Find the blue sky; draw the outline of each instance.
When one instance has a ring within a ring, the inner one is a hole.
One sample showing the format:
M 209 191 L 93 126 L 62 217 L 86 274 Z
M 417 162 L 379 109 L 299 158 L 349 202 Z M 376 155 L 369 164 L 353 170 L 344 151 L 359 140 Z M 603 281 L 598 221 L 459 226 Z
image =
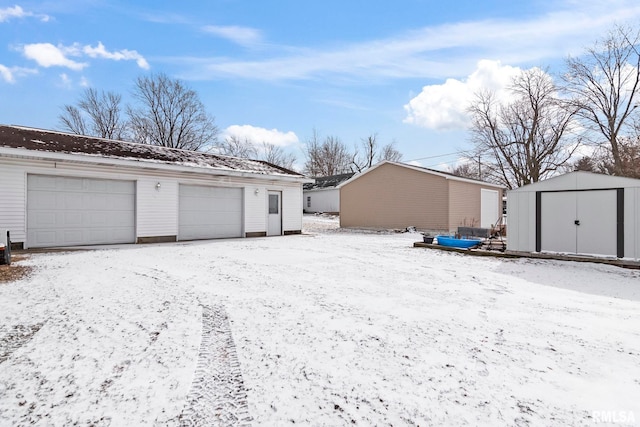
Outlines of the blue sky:
M 640 6 L 636 0 L 481 1 L 371 0 L 327 0 L 316 2 L 295 0 L 134 1 L 69 0 L 63 1 L 0 1 L 0 123 L 60 130 L 58 118 L 62 105 L 75 103 L 86 87 L 120 93 L 127 102 L 135 79 L 142 74 L 162 72 L 183 80 L 198 93 L 224 135 L 231 134 L 284 146 L 303 160 L 301 146 L 316 129 L 321 136 L 339 136 L 349 147 L 375 132 L 381 145 L 395 140 L 406 161 L 415 160 L 424 166 L 443 168 L 456 162 L 458 155 L 444 155 L 469 148 L 465 107 L 473 92 L 481 87 L 502 88 L 519 69 L 540 66 L 555 74 L 561 72 L 564 57 L 579 54 L 616 24 L 639 22 Z

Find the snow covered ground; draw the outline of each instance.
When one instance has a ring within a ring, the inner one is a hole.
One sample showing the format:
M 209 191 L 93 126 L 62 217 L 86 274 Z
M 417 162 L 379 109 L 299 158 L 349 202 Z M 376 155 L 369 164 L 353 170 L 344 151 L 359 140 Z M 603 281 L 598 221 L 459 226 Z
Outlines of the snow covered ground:
M 513 425 L 632 425 L 640 423 L 640 272 L 601 265 L 541 260 L 489 259 L 411 247 L 422 236 L 414 233 L 373 233 L 338 231 L 336 218 L 305 216 L 305 235 L 283 237 L 115 247 L 99 250 L 31 255 L 24 263 L 36 266 L 33 276 L 0 287 L 0 425 L 16 425 L 177 425 L 187 402 L 199 358 L 203 307 L 225 307 L 253 425 Z

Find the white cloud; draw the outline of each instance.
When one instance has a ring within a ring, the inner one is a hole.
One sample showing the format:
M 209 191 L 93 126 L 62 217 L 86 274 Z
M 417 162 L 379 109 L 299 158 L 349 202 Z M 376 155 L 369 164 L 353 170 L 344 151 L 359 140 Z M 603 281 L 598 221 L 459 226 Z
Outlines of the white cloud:
M 466 111 L 475 93 L 482 89 L 488 89 L 496 92 L 498 98 L 504 99 L 509 96 L 504 91 L 515 76 L 521 72 L 520 68 L 501 65 L 500 61 L 481 60 L 478 64 L 476 70 L 465 80 L 447 79 L 444 84 L 424 86 L 420 94 L 411 99 L 404 107 L 407 112 L 404 122 L 431 129 L 440 130 L 447 130 L 464 128 L 469 124 L 469 118 Z
M 14 83 L 15 79 L 11 70 L 7 67 L 1 64 L 0 65 L 0 76 L 2 76 L 3 80 L 9 83 Z
M 44 22 L 50 21 L 50 17 L 48 15 L 40 14 L 35 14 L 31 12 L 26 11 L 21 7 L 17 5 L 12 7 L 0 8 L 0 22 L 5 22 L 12 18 L 16 18 L 35 17 L 39 19 Z
M 66 73 L 61 73 L 60 76 L 62 86 L 66 88 L 70 88 L 72 85 L 72 81 Z
M 243 46 L 251 46 L 261 42 L 262 38 L 260 31 L 253 28 L 237 26 L 216 26 L 211 25 L 203 27 L 203 31 L 226 39 Z
M 575 1 L 545 3 L 554 8 L 548 12 L 512 20 L 489 20 L 454 23 L 424 28 L 389 38 L 325 49 L 281 47 L 286 52 L 281 57 L 258 60 L 239 60 L 217 57 L 207 59 L 205 67 L 199 59 L 191 77 L 198 78 L 228 77 L 273 80 L 324 78 L 332 74 L 355 79 L 418 78 L 443 78 L 469 74 L 480 58 L 497 58 L 509 64 L 537 63 L 581 52 L 584 47 L 594 42 L 594 34 L 603 34 L 615 23 L 635 22 L 640 18 L 640 4 L 635 0 L 622 0 L 617 2 Z
M 33 69 L 18 67 L 7 67 L 1 64 L 0 65 L 0 75 L 1 79 L 8 83 L 16 83 L 16 77 L 21 77 L 30 74 L 37 74 L 37 70 Z
M 0 22 L 4 22 L 9 20 L 11 18 L 21 18 L 25 16 L 25 12 L 21 7 L 16 5 L 17 6 L 0 9 Z
M 68 58 L 68 55 L 74 56 L 77 54 L 77 50 L 75 46 L 68 47 L 60 46 L 57 47 L 49 43 L 36 43 L 23 46 L 23 54 L 29 59 L 36 61 L 41 66 L 46 68 L 54 66 L 59 66 L 68 68 L 77 71 L 79 71 L 89 65 L 86 63 L 77 62 Z
M 65 67 L 75 71 L 80 71 L 89 65 L 87 62 L 79 62 L 69 58 L 72 57 L 83 57 L 108 59 L 117 61 L 124 60 L 134 60 L 140 68 L 149 69 L 149 65 L 145 58 L 136 51 L 124 49 L 119 51 L 109 52 L 100 41 L 96 47 L 89 45 L 82 46 L 78 43 L 68 46 L 59 45 L 55 46 L 49 43 L 39 43 L 24 45 L 22 48 L 24 56 L 35 61 L 41 66 L 46 68 L 54 66 Z
M 104 45 L 100 41 L 96 47 L 88 45 L 83 48 L 83 52 L 88 56 L 92 58 L 100 58 L 109 59 L 117 61 L 124 60 L 135 60 L 137 64 L 140 68 L 146 69 L 150 68 L 148 63 L 144 57 L 134 50 L 133 51 L 125 49 L 119 51 L 111 52 L 107 51 Z
M 297 136 L 293 131 L 283 132 L 276 129 L 269 129 L 247 125 L 232 125 L 225 129 L 222 137 L 233 136 L 243 139 L 247 139 L 253 142 L 258 147 L 264 142 L 278 146 L 286 146 L 296 144 L 300 141 Z

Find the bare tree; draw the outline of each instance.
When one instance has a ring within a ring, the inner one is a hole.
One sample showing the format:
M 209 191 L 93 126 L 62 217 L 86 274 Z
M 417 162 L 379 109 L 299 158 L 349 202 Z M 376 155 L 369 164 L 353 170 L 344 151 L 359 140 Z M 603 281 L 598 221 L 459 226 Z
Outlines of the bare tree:
M 534 68 L 523 72 L 513 80 L 510 91 L 516 100 L 509 102 L 499 102 L 492 91 L 480 91 L 469 109 L 472 116 L 472 140 L 476 146 L 477 151 L 483 153 L 483 177 L 504 185 L 510 189 L 541 180 L 567 162 L 575 150 L 576 144 L 572 145 L 566 142 L 566 138 L 573 114 L 571 110 L 565 108 L 556 97 L 556 87 L 548 74 L 540 69 Z
M 214 118 L 207 113 L 196 92 L 186 87 L 182 81 L 170 78 L 164 74 L 139 77 L 136 81 L 133 96 L 139 103 L 138 108 L 127 108 L 134 141 L 138 142 L 167 147 L 191 150 L 201 150 L 211 146 L 217 141 L 218 129 L 214 122 Z
M 314 177 L 335 175 L 350 172 L 350 168 L 352 157 L 346 146 L 339 138 L 332 136 L 327 137 L 321 142 L 316 130 L 314 129 L 312 137 L 306 143 L 305 151 L 306 159 L 304 167 L 305 173 Z
M 216 144 L 216 148 L 220 154 L 230 156 L 242 158 L 262 160 L 277 166 L 288 169 L 293 170 L 296 160 L 296 156 L 292 153 L 288 153 L 281 147 L 271 143 L 263 142 L 259 149 L 250 138 L 246 137 L 243 138 L 233 135 L 227 137 L 221 142 Z
M 76 134 L 81 135 L 88 135 L 86 119 L 84 117 L 80 109 L 75 106 L 71 105 L 64 105 L 63 108 L 64 112 L 59 116 L 59 121 L 61 125 L 63 130 Z
M 377 134 L 372 134 L 361 140 L 360 149 L 356 146 L 353 153 L 351 165 L 353 172 L 357 172 L 359 173 L 373 166 L 376 157 L 378 144 L 377 141 Z
M 263 160 L 268 162 L 274 165 L 282 167 L 290 170 L 294 170 L 294 165 L 297 159 L 293 153 L 288 153 L 281 147 L 270 143 L 262 142 L 262 152 L 259 157 Z
M 469 161 L 465 161 L 454 168 L 451 172 L 454 175 L 466 178 L 475 179 L 481 179 L 480 172 L 480 168 L 477 162 Z
M 98 93 L 97 89 L 87 88 L 76 106 L 66 104 L 63 108 L 64 112 L 59 116 L 59 120 L 64 130 L 83 135 L 88 135 L 111 139 L 126 139 L 126 131 L 127 125 L 121 116 L 121 95 L 111 92 L 103 92 Z
M 597 135 L 603 138 L 610 151 L 613 163 L 613 173 L 618 175 L 623 173 L 623 160 L 620 145 L 621 137 L 628 132 L 634 117 L 638 115 L 636 109 L 640 79 L 640 55 L 637 46 L 640 41 L 640 32 L 623 27 L 617 26 L 604 38 L 596 42 L 594 46 L 588 49 L 583 57 L 569 57 L 566 61 L 567 73 L 563 76 L 566 91 L 569 93 L 581 119 Z
M 257 149 L 251 140 L 247 137 L 243 138 L 234 135 L 226 137 L 222 142 L 217 143 L 216 146 L 220 154 L 230 156 L 242 158 L 248 158 L 253 159 L 257 158 Z
M 356 147 L 352 156 L 352 161 L 351 168 L 353 172 L 361 172 L 384 160 L 396 162 L 401 161 L 402 155 L 395 147 L 396 142 L 393 141 L 379 149 L 378 148 L 377 134 L 372 134 L 361 140 L 360 147 Z
M 393 141 L 388 144 L 382 147 L 378 155 L 377 159 L 378 163 L 384 160 L 395 162 L 401 162 L 403 155 L 395 147 L 396 142 Z

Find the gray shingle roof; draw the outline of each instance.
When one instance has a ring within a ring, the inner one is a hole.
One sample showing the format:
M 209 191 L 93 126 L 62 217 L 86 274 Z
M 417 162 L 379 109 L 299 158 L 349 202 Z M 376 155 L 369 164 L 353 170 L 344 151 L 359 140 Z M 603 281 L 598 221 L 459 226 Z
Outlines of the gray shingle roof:
M 343 182 L 351 178 L 355 173 L 345 173 L 347 174 L 342 174 L 324 177 L 315 178 L 315 183 L 306 183 L 302 186 L 304 190 L 320 189 L 332 188 L 336 187 Z
M 56 153 L 71 154 L 146 162 L 167 164 L 199 168 L 215 169 L 245 172 L 267 175 L 280 175 L 296 177 L 304 177 L 299 173 L 279 167 L 264 161 L 244 159 L 207 153 L 113 140 L 17 126 L 0 125 L 0 147 L 6 147 Z

